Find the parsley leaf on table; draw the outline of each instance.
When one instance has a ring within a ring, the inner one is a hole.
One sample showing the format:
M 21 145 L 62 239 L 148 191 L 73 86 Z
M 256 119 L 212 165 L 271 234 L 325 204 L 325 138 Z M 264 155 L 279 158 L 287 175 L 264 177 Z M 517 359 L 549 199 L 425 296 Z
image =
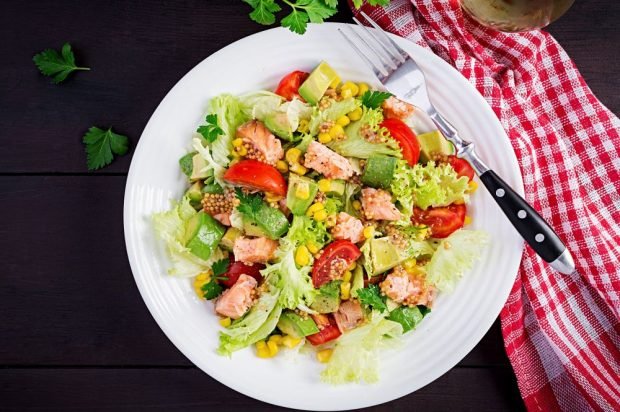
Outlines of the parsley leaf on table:
M 376 284 L 372 284 L 367 287 L 357 290 L 357 296 L 360 302 L 364 304 L 382 312 L 387 311 L 386 298 L 380 294 L 380 289 Z
M 380 107 L 385 100 L 392 96 L 392 94 L 388 92 L 374 91 L 366 91 L 362 96 L 362 105 L 371 109 L 376 109 Z
M 218 115 L 214 114 L 207 115 L 205 120 L 206 124 L 198 127 L 197 132 L 201 134 L 209 143 L 213 143 L 217 138 L 219 136 L 224 134 L 223 130 L 218 126 L 217 120 L 217 116 Z
M 317 23 L 321 23 L 326 19 L 336 14 L 337 8 L 338 0 L 281 0 L 281 2 L 289 6 L 292 10 L 288 15 L 281 20 L 281 25 L 288 28 L 295 33 L 302 34 L 306 31 L 308 22 Z M 267 25 L 274 24 L 276 20 L 275 13 L 281 10 L 281 6 L 274 0 L 242 0 L 254 8 L 250 14 L 250 18 L 260 24 Z
M 90 68 L 84 67 L 78 67 L 75 63 L 75 58 L 69 43 L 65 43 L 62 48 L 60 53 L 53 49 L 47 49 L 37 54 L 33 57 L 33 61 L 41 73 L 46 76 L 52 77 L 52 82 L 57 84 L 65 80 L 71 72 L 78 70 L 90 70 Z
M 128 150 L 128 139 L 126 136 L 114 133 L 111 128 L 104 130 L 97 127 L 91 127 L 83 138 L 83 142 L 86 146 L 87 164 L 89 170 L 96 170 L 108 165 L 112 162 L 114 155 L 125 155 Z
M 261 208 L 263 203 L 262 198 L 258 195 L 252 195 L 246 194 L 240 189 L 236 187 L 236 195 L 240 202 L 238 206 L 237 205 L 237 210 L 251 219 L 256 220 L 256 215 Z
M 270 25 L 275 23 L 275 17 L 274 13 L 280 11 L 281 7 L 273 0 L 242 0 L 247 3 L 254 8 L 254 12 L 250 13 L 250 18 L 256 22 L 260 24 L 266 25 Z
M 308 14 L 302 11 L 297 11 L 295 8 L 291 13 L 281 20 L 281 25 L 298 34 L 304 34 L 307 28 L 307 24 L 309 20 Z

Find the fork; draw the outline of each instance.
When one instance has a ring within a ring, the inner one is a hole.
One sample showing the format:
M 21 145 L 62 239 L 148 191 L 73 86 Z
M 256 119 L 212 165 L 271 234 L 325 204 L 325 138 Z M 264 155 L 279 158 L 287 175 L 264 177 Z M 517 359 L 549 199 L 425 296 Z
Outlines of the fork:
M 455 147 L 457 156 L 468 161 L 480 179 L 514 227 L 523 238 L 542 259 L 549 263 L 552 268 L 561 273 L 570 274 L 575 270 L 574 261 L 568 249 L 547 222 L 520 196 L 476 155 L 474 143 L 461 138 L 453 125 L 441 115 L 432 103 L 428 95 L 424 73 L 409 54 L 402 50 L 365 12 L 360 13 L 375 30 L 371 30 L 354 17 L 355 23 L 362 28 L 366 38 L 362 37 L 354 27 L 349 28 L 351 35 L 345 33 L 342 29 L 338 29 L 344 38 L 371 70 L 388 91 L 399 98 L 416 106 L 425 111 L 440 131 Z M 367 54 L 363 52 L 358 43 L 367 49 Z

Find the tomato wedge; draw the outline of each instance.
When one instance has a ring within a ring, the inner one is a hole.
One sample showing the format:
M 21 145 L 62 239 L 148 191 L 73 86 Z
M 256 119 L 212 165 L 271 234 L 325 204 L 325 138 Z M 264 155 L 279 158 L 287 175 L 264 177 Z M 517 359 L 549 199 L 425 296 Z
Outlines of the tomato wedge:
M 358 259 L 361 254 L 361 252 L 357 246 L 348 240 L 337 240 L 328 245 L 323 251 L 321 255 L 314 264 L 312 271 L 312 279 L 314 287 L 318 288 L 324 284 L 339 277 L 344 273 L 351 263 Z M 335 270 L 339 273 L 329 274 Z M 340 260 L 343 263 L 335 263 Z
M 282 78 L 275 91 L 275 93 L 281 96 L 290 101 L 295 97 L 303 101 L 301 97 L 298 92 L 300 85 L 306 80 L 309 75 L 309 73 L 301 71 L 293 71 Z
M 245 263 L 238 261 L 234 261 L 234 256 L 231 254 L 232 261 L 229 265 L 226 273 L 221 276 L 228 279 L 224 280 L 219 280 L 219 283 L 223 285 L 228 288 L 232 287 L 236 282 L 240 276 L 240 275 L 245 274 L 252 277 L 258 281 L 262 280 L 262 275 L 260 274 L 260 270 L 264 269 L 266 265 L 260 264 L 246 265 Z
M 459 177 L 466 176 L 470 181 L 474 178 L 475 172 L 471 165 L 466 160 L 459 158 L 454 155 L 450 155 L 448 158 L 448 162 L 453 168 L 456 172 Z
M 390 134 L 399 144 L 404 158 L 410 166 L 414 166 L 418 162 L 420 153 L 420 145 L 413 131 L 402 121 L 396 118 L 390 118 L 383 121 L 380 126 L 386 128 Z
M 233 185 L 272 193 L 278 195 L 285 196 L 287 192 L 287 187 L 286 180 L 275 167 L 259 161 L 253 160 L 242 160 L 229 168 L 223 176 L 224 180 Z
M 311 335 L 305 337 L 312 345 L 316 346 L 330 341 L 338 338 L 341 334 L 341 333 L 332 315 L 316 314 L 318 315 L 310 315 L 318 326 L 320 331 Z
M 427 225 L 430 229 L 431 236 L 435 238 L 446 238 L 455 231 L 463 227 L 466 213 L 466 205 L 453 205 L 446 207 L 429 207 L 426 211 L 419 208 L 414 208 L 412 217 L 411 219 L 413 223 Z

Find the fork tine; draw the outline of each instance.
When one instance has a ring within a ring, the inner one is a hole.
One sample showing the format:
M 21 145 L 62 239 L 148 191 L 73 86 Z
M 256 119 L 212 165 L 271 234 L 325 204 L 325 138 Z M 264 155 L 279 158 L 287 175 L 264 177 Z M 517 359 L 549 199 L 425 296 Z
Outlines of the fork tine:
M 368 23 L 370 23 L 373 28 L 375 28 L 378 33 L 381 35 L 379 36 L 373 33 L 375 37 L 375 39 L 379 41 L 380 36 L 383 40 L 381 42 L 384 46 L 391 50 L 397 59 L 402 63 L 404 63 L 406 58 L 403 56 L 408 56 L 406 52 L 399 47 L 385 32 L 377 23 L 368 16 L 365 12 L 361 11 L 360 13 Z
M 384 67 L 375 65 L 358 47 L 339 27 L 338 30 L 339 32 L 354 50 L 364 61 L 377 77 L 382 81 L 388 74 Z
M 358 39 L 372 51 L 381 61 L 384 65 L 389 66 L 392 70 L 396 70 L 397 66 L 392 59 L 393 57 L 392 55 L 385 47 L 381 42 L 378 42 L 379 50 L 370 42 L 366 40 L 355 30 L 353 30 Z M 377 40 L 370 32 L 365 25 L 362 24 L 357 18 L 353 17 L 354 22 L 364 30 L 373 39 Z

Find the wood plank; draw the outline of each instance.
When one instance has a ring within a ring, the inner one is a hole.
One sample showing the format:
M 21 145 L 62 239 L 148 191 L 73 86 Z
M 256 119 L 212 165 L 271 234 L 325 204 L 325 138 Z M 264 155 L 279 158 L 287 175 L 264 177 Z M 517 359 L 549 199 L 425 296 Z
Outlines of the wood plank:
M 146 2 L 127 2 L 120 0 L 91 0 L 86 8 L 80 0 L 56 2 L 36 1 L 24 2 L 13 0 L 2 5 L 11 12 L 0 13 L 0 53 L 8 57 L 0 67 L 0 76 L 6 85 L 0 95 L 0 128 L 3 137 L 0 141 L 0 173 L 87 172 L 81 137 L 91 125 L 114 126 L 118 132 L 129 135 L 135 145 L 151 114 L 170 88 L 189 70 L 207 56 L 232 42 L 264 28 L 248 19 L 249 6 L 240 1 L 220 0 L 215 1 L 191 0 L 180 2 L 161 0 Z M 614 71 L 618 61 L 615 45 L 620 41 L 614 13 L 607 11 L 618 3 L 609 2 L 578 2 L 568 15 L 553 25 L 551 29 L 575 60 L 593 89 L 612 110 L 620 110 L 620 81 Z M 92 71 L 75 75 L 62 85 L 54 85 L 38 73 L 31 61 L 32 55 L 48 47 L 58 47 L 65 41 L 72 41 L 79 62 L 92 67 Z M 130 165 L 130 156 L 124 156 L 100 173 L 125 173 Z M 342 4 L 343 12 L 334 19 L 349 21 L 349 14 Z
M 127 261 L 122 228 L 122 207 L 125 178 L 108 176 L 5 177 L 0 177 L 0 203 L 7 218 L 0 229 L 0 305 L 0 313 L 5 314 L 0 335 L 0 365 L 191 365 L 165 337 L 151 317 L 137 290 Z M 504 352 L 498 323 L 460 365 L 466 366 L 509 365 Z
M 219 383 L 200 371 L 193 369 L 0 369 L 0 397 L 3 411 L 30 411 L 41 409 L 52 411 L 82 410 L 113 411 L 119 410 L 146 411 L 160 410 L 173 411 L 225 410 L 230 411 L 265 410 L 285 410 L 246 397 Z M 507 368 L 461 368 L 452 370 L 431 384 L 412 394 L 385 405 L 377 406 L 366 410 L 378 412 L 422 410 L 501 411 L 524 410 L 511 370 Z

